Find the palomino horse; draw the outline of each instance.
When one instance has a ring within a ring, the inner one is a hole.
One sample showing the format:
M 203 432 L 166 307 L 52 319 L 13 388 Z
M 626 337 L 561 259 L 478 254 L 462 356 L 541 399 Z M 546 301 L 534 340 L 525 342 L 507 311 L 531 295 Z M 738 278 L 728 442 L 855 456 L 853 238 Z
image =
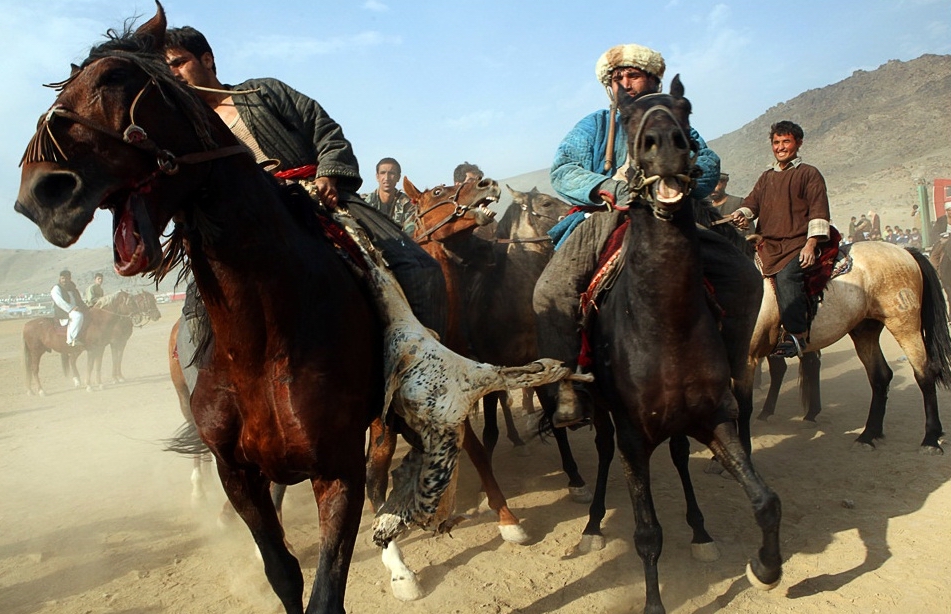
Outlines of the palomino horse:
M 499 186 L 494 180 L 488 179 L 451 186 L 440 186 L 424 191 L 417 189 L 408 178 L 404 178 L 404 190 L 414 203 L 414 239 L 440 263 L 444 273 L 449 301 L 446 336 L 443 342 L 448 348 L 462 355 L 469 354 L 464 317 L 466 310 L 466 289 L 461 268 L 469 260 L 468 253 L 459 253 L 471 247 L 475 229 L 488 223 L 495 214 L 487 206 L 499 199 Z M 499 516 L 499 530 L 504 540 L 514 543 L 524 543 L 528 538 L 515 515 L 511 511 L 492 471 L 490 457 L 466 418 L 463 447 L 478 472 L 489 506 Z M 371 430 L 367 469 L 368 483 L 368 495 L 378 511 L 386 494 L 388 469 L 396 447 L 396 431 L 392 428 L 384 428 L 381 421 L 374 421 Z
M 121 360 L 124 349 L 132 333 L 134 321 L 144 317 L 156 321 L 160 316 L 154 296 L 146 291 L 133 295 L 121 290 L 104 297 L 86 312 L 83 328 L 80 333 L 81 347 L 75 347 L 66 345 L 66 327 L 59 324 L 58 319 L 51 317 L 36 318 L 27 322 L 23 327 L 24 357 L 28 394 L 34 394 L 33 385 L 35 381 L 37 394 L 45 395 L 39 377 L 39 363 L 44 353 L 55 350 L 61 354 L 64 374 L 72 376 L 75 387 L 82 386 L 76 363 L 78 357 L 83 351 L 87 352 L 86 386 L 88 390 L 102 386 L 101 371 L 102 358 L 107 344 L 112 348 L 114 381 L 122 381 L 121 370 Z M 95 368 L 95 384 L 92 378 Z
M 732 379 L 744 380 L 750 370 L 744 353 L 755 321 L 755 309 L 730 324 L 730 293 L 749 295 L 747 289 L 713 282 L 723 317 L 719 323 L 705 290 L 700 259 L 700 236 L 686 191 L 692 167 L 688 117 L 691 109 L 678 76 L 673 79 L 669 95 L 655 94 L 621 100 L 621 124 L 628 136 L 629 181 L 635 198 L 625 215 L 629 220 L 618 256 L 622 263 L 611 288 L 600 297 L 591 326 L 591 342 L 594 373 L 595 422 L 599 461 L 598 480 L 584 542 L 600 542 L 608 468 L 614 451 L 613 434 L 623 460 L 636 522 L 635 546 L 643 561 L 646 583 L 646 613 L 664 612 L 659 589 L 657 565 L 663 542 L 652 499 L 649 462 L 652 452 L 668 438 L 688 499 L 688 521 L 694 529 L 694 543 L 708 541 L 687 474 L 687 435 L 707 445 L 740 483 L 753 504 L 755 518 L 762 532 L 762 547 L 747 567 L 747 575 L 755 585 L 771 589 L 780 581 L 782 560 L 779 545 L 780 501 L 757 474 L 740 442 L 736 426 L 737 402 L 731 389 Z M 760 285 L 751 261 L 734 283 L 751 286 L 754 296 Z
M 517 191 L 508 186 L 513 200 L 499 221 L 494 236 L 495 256 L 492 266 L 480 272 L 480 290 L 470 302 L 466 314 L 470 347 L 478 359 L 494 364 L 513 366 L 523 364 L 538 357 L 535 317 L 532 305 L 532 296 L 535 283 L 553 253 L 552 241 L 546 233 L 569 212 L 571 205 L 534 188 L 528 192 Z M 513 420 L 509 396 L 504 393 L 493 393 L 483 398 L 484 422 L 482 440 L 490 459 L 499 437 L 497 408 L 501 401 L 508 439 L 519 449 L 524 449 L 524 445 Z M 533 406 L 533 391 L 522 389 L 522 410 L 531 413 Z
M 808 336 L 807 351 L 819 350 L 849 335 L 866 370 L 872 389 L 872 397 L 865 428 L 855 441 L 864 446 L 874 447 L 876 440 L 884 437 L 884 421 L 888 387 L 893 375 L 882 352 L 879 339 L 883 328 L 891 333 L 907 357 L 923 397 L 925 417 L 925 433 L 919 450 L 926 454 L 942 454 L 939 440 L 943 434 L 937 405 L 936 384 L 951 385 L 951 335 L 947 325 L 948 312 L 937 273 L 926 257 L 914 248 L 905 249 L 883 241 L 865 241 L 853 245 L 849 251 L 851 266 L 846 273 L 833 277 L 826 287 Z M 767 280 L 762 304 L 750 350 L 750 359 L 758 360 L 769 354 L 780 334 L 780 320 L 775 295 Z M 818 368 L 804 372 L 810 378 L 802 390 L 818 392 Z M 814 420 L 820 407 L 810 404 L 805 420 Z M 741 407 L 748 420 L 752 412 L 752 400 L 747 407 Z M 758 416 L 764 420 L 770 415 L 765 411 Z
M 288 613 L 304 613 L 302 568 L 284 544 L 283 531 L 267 489 L 271 482 L 290 484 L 310 480 L 317 503 L 320 539 L 316 554 L 316 572 L 306 612 L 343 612 L 347 577 L 364 501 L 364 442 L 367 425 L 380 413 L 383 396 L 382 327 L 368 293 L 325 234 L 326 221 L 300 187 L 282 188 L 258 166 L 215 113 L 173 77 L 164 60 L 165 16 L 160 4 L 154 17 L 135 31 L 116 35 L 97 47 L 60 87 L 54 106 L 44 115 L 26 153 L 16 209 L 38 224 L 47 240 L 63 248 L 76 242 L 98 209 L 109 209 L 114 217 L 116 270 L 127 277 L 151 272 L 160 278 L 188 253 L 192 273 L 205 303 L 216 342 L 199 374 L 190 403 L 201 438 L 212 449 L 224 489 L 260 549 L 269 582 Z M 173 218 L 177 228 L 162 250 L 161 233 Z

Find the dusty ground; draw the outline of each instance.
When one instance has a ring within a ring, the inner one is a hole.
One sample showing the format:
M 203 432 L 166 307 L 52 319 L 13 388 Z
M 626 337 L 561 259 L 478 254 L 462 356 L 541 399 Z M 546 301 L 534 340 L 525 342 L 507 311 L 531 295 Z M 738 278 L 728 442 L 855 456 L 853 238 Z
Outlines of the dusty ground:
M 19 343 L 23 321 L 0 321 L 0 600 L 0 613 L 11 614 L 280 612 L 242 524 L 221 531 L 214 523 L 224 495 L 211 481 L 208 506 L 192 510 L 189 497 L 191 460 L 161 451 L 161 442 L 182 422 L 165 365 L 165 341 L 179 305 L 163 305 L 164 319 L 134 332 L 123 369 L 129 381 L 93 393 L 76 390 L 60 375 L 57 357 L 47 356 L 41 365 L 47 397 L 25 396 Z M 751 588 L 742 571 L 760 541 L 747 500 L 733 481 L 703 473 L 708 453 L 697 450 L 692 459 L 695 481 L 710 532 L 718 539 L 723 557 L 712 564 L 691 560 L 680 490 L 665 450 L 654 457 L 654 492 L 666 540 L 660 568 L 663 598 L 668 612 L 950 612 L 951 454 L 930 458 L 917 453 L 923 425 L 920 396 L 907 364 L 889 336 L 885 349 L 895 373 L 886 427 L 889 441 L 873 453 L 852 449 L 851 442 L 864 423 L 870 390 L 851 347 L 841 342 L 826 352 L 823 362 L 824 412 L 816 429 L 801 425 L 792 376 L 784 391 L 776 419 L 754 425 L 756 467 L 782 498 L 784 577 L 779 588 L 766 594 Z M 421 601 L 403 605 L 392 598 L 378 553 L 367 537 L 372 515 L 367 508 L 350 575 L 347 611 L 581 613 L 641 612 L 644 597 L 641 563 L 632 549 L 633 518 L 620 467 L 615 463 L 609 493 L 605 551 L 578 557 L 571 553 L 585 521 L 586 508 L 567 499 L 555 447 L 531 439 L 529 458 L 516 455 L 507 441 L 500 442 L 496 464 L 500 482 L 533 539 L 526 547 L 502 543 L 491 516 L 481 515 L 457 528 L 451 537 L 432 538 L 417 532 L 403 542 L 403 550 L 428 593 Z M 284 518 L 309 583 L 315 568 L 316 510 L 307 485 L 290 488 Z M 582 471 L 593 479 L 596 460 L 590 431 L 572 433 Z M 477 503 L 470 466 L 463 467 L 462 507 Z M 523 432 L 530 433 L 530 417 L 522 418 Z

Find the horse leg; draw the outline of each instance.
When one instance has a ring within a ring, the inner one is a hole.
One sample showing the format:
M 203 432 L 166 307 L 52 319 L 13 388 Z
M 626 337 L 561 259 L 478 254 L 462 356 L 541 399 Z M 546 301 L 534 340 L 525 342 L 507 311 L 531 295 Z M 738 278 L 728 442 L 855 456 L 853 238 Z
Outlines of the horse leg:
M 770 384 L 763 407 L 756 419 L 765 421 L 774 415 L 779 394 L 787 368 L 786 360 L 777 356 L 767 356 L 767 361 L 770 380 Z
M 394 597 L 401 601 L 411 601 L 419 599 L 425 594 L 417 579 L 416 575 L 405 563 L 401 552 L 397 545 L 395 540 L 390 540 L 382 550 L 382 562 L 391 575 L 390 583 Z
M 704 518 L 696 498 L 689 472 L 689 460 L 690 446 L 688 438 L 682 435 L 674 435 L 669 441 L 669 452 L 674 465 L 678 472 L 684 493 L 686 505 L 686 521 L 693 531 L 691 546 L 692 555 L 695 559 L 708 562 L 717 560 L 721 557 L 718 548 L 714 540 L 705 529 Z
M 874 448 L 876 439 L 885 438 L 883 425 L 886 408 L 888 390 L 893 374 L 885 359 L 880 346 L 880 334 L 884 326 L 880 321 L 866 319 L 859 323 L 849 334 L 852 339 L 858 356 L 865 368 L 872 390 L 872 398 L 865 428 L 855 441 L 865 447 Z
M 234 509 L 247 525 L 257 546 L 264 564 L 266 577 L 288 614 L 303 614 L 303 577 L 298 561 L 289 551 L 284 542 L 284 534 L 275 509 L 269 495 L 269 480 L 259 473 L 249 469 L 239 470 L 225 466 L 221 461 L 216 464 L 223 487 Z M 318 568 L 318 580 L 322 569 L 326 575 L 327 562 L 323 557 L 326 553 L 326 547 L 333 543 L 334 536 L 324 529 L 323 516 L 331 510 L 323 508 L 318 501 L 321 518 L 321 558 Z M 341 594 L 339 607 L 329 611 L 343 611 Z M 316 595 L 311 595 L 312 603 Z
M 556 441 L 562 463 L 562 468 L 569 480 L 568 487 L 570 499 L 576 502 L 586 504 L 592 502 L 592 494 L 579 472 L 568 441 L 566 428 L 558 428 L 552 427 L 552 434 Z M 543 386 L 535 389 L 543 409 L 543 415 L 548 424 L 553 424 L 551 420 L 557 406 L 554 386 Z
M 501 403 L 504 421 L 505 421 L 507 437 L 516 449 L 524 449 L 525 443 L 521 438 L 514 420 L 512 409 L 513 405 L 511 395 L 507 392 L 503 392 L 501 398 Z M 521 389 L 524 396 L 525 389 Z
M 397 434 L 395 429 L 386 427 L 383 423 L 382 419 L 378 417 L 370 425 L 366 459 L 366 470 L 367 494 L 374 512 L 378 512 L 385 500 L 388 487 L 389 470 L 395 451 L 397 443 Z
M 800 399 L 802 406 L 807 410 L 803 420 L 811 422 L 815 422 L 817 416 L 821 411 L 821 399 L 820 378 L 821 357 L 818 351 L 804 353 L 800 360 Z
M 69 353 L 67 359 L 68 367 L 72 377 L 74 388 L 80 388 L 82 384 L 77 366 L 78 354 Z
M 485 449 L 475 434 L 468 417 L 464 423 L 463 448 L 469 457 L 480 477 L 483 489 L 486 494 L 488 506 L 499 516 L 499 530 L 502 537 L 505 541 L 518 544 L 525 543 L 528 539 L 528 535 L 520 525 L 519 520 L 511 511 L 491 469 L 491 462 Z
M 117 383 L 122 383 L 126 381 L 121 371 L 121 366 L 125 344 L 119 345 L 114 344 L 110 345 L 112 361 L 112 368 L 113 380 Z
M 778 497 L 754 470 L 750 458 L 744 450 L 733 422 L 728 421 L 721 423 L 714 428 L 711 434 L 712 439 L 704 442 L 713 452 L 724 467 L 733 475 L 743 488 L 752 504 L 756 521 L 762 531 L 762 544 L 756 557 L 748 563 L 746 573 L 748 579 L 757 589 L 768 590 L 777 587 L 782 575 L 782 560 L 779 544 L 779 529 L 781 517 L 781 504 Z
M 490 460 L 498 441 L 499 436 L 498 415 L 498 405 L 501 401 L 504 410 L 505 401 L 503 395 L 507 394 L 503 391 L 489 393 L 482 398 L 483 414 L 484 423 L 482 434 L 482 441 Z
M 365 478 L 360 455 L 356 454 L 349 469 L 344 468 L 336 479 L 313 479 L 312 483 L 318 507 L 320 535 L 317 568 L 306 612 L 310 614 L 325 613 L 343 613 L 347 577 L 359 528 L 364 500 Z M 287 553 L 286 545 L 281 540 L 280 549 Z M 291 555 L 291 560 L 298 563 Z M 301 569 L 297 566 L 298 575 Z
M 578 552 L 585 553 L 604 549 L 605 541 L 601 529 L 601 525 L 606 512 L 605 504 L 607 483 L 610 466 L 614 456 L 614 427 L 609 415 L 604 411 L 596 407 L 592 415 L 593 422 L 595 429 L 595 441 L 598 458 L 598 467 L 595 490 L 589 508 L 589 519 L 583 531 L 581 541 L 578 546 Z
M 617 443 L 625 469 L 628 487 L 634 510 L 635 524 L 634 541 L 636 550 L 641 559 L 644 568 L 646 600 L 644 614 L 664 614 L 665 610 L 662 604 L 659 588 L 658 562 L 662 549 L 663 538 L 662 530 L 656 515 L 650 487 L 650 458 L 652 450 L 644 444 L 641 436 L 625 416 L 616 422 L 618 434 Z
M 895 327 L 889 327 L 890 331 L 898 342 L 913 369 L 916 381 L 922 394 L 925 416 L 925 434 L 919 449 L 922 454 L 935 455 L 943 454 L 943 450 L 940 445 L 940 439 L 943 434 L 943 430 L 938 410 L 938 404 L 936 390 L 936 383 L 940 367 L 935 367 L 935 364 L 940 364 L 940 359 L 930 357 L 923 341 L 921 332 L 917 330 L 899 330 Z M 931 340 L 932 344 L 939 335 L 933 334 Z M 887 321 L 886 326 L 892 323 Z M 940 322 L 935 326 L 941 326 Z

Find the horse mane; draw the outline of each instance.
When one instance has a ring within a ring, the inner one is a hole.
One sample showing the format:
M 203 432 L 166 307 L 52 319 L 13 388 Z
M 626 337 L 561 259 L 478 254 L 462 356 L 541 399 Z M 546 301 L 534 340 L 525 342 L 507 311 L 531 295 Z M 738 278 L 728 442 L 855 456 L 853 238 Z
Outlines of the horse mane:
M 118 306 L 119 301 L 128 301 L 129 294 L 123 290 L 119 290 L 103 296 L 96 301 L 93 306 L 105 310 L 111 310 L 110 308 Z
M 498 238 L 510 238 L 514 228 L 521 216 L 521 207 L 517 206 L 514 200 L 506 209 L 502 216 L 498 221 L 495 236 Z

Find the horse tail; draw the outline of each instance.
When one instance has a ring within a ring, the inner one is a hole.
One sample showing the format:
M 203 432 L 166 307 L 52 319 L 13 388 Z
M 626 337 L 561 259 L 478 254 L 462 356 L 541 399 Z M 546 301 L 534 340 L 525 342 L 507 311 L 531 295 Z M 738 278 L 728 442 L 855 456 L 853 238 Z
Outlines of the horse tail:
M 171 439 L 165 440 L 163 450 L 189 456 L 196 456 L 209 452 L 209 448 L 200 438 L 196 426 L 193 422 L 187 421 L 175 432 Z
M 917 248 L 905 248 L 913 257 L 921 270 L 923 281 L 923 290 L 921 302 L 921 332 L 925 344 L 929 367 L 936 382 L 947 388 L 951 388 L 951 331 L 949 331 L 947 306 L 936 270 L 927 257 Z

